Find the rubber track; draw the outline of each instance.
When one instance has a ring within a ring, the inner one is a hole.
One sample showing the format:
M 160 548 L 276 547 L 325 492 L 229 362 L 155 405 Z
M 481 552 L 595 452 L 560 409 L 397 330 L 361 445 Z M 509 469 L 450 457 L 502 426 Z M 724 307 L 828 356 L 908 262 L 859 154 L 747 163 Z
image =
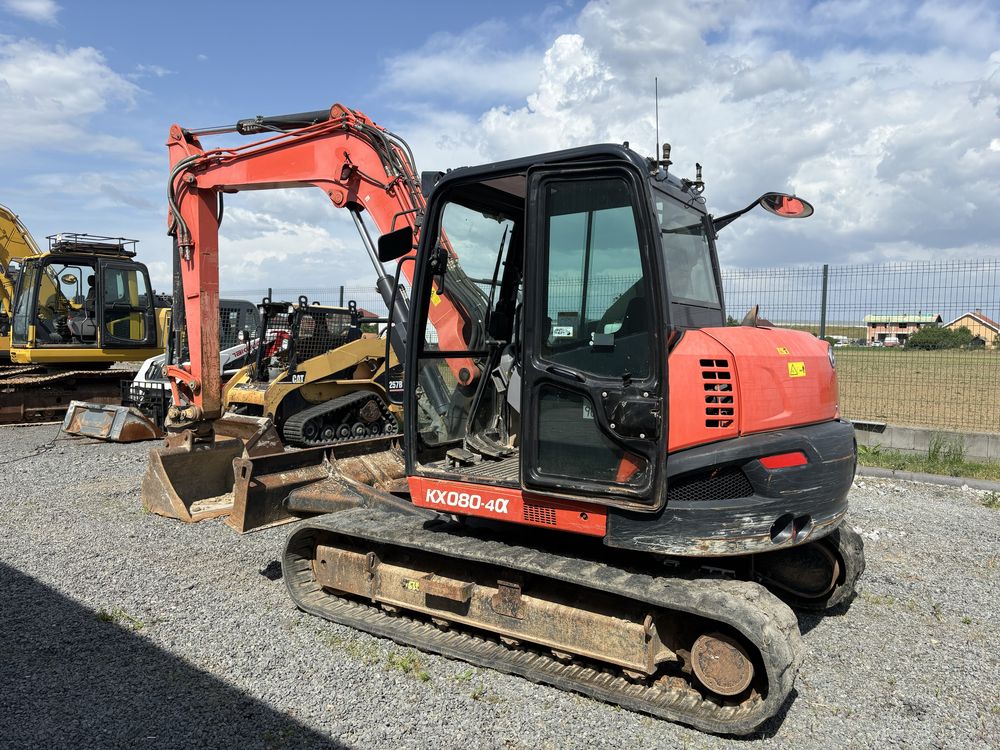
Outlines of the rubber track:
M 385 402 L 377 393 L 370 391 L 359 391 L 354 393 L 350 393 L 310 407 L 299 412 L 286 419 L 282 428 L 282 433 L 286 442 L 305 446 L 332 445 L 358 441 L 374 437 L 369 435 L 359 436 L 351 435 L 345 438 L 307 440 L 303 435 L 303 426 L 312 419 L 325 416 L 337 411 L 349 409 L 354 406 L 362 403 L 372 397 L 378 400 L 382 415 L 383 425 L 390 419 L 394 425 L 396 420 L 391 415 Z
M 368 509 L 355 509 L 313 518 L 289 536 L 282 562 L 284 581 L 295 604 L 308 613 L 406 645 L 516 675 L 714 733 L 748 734 L 777 712 L 788 698 L 802 660 L 803 648 L 795 616 L 789 608 L 760 585 L 749 582 L 713 579 L 655 578 L 603 564 L 463 534 L 426 529 L 424 518 Z M 649 686 L 625 679 L 616 668 L 559 662 L 550 655 L 526 648 L 510 648 L 479 634 L 452 629 L 444 632 L 422 619 L 389 615 L 373 604 L 336 596 L 322 589 L 314 578 L 311 561 L 317 540 L 328 531 L 374 544 L 388 544 L 493 566 L 500 566 L 641 601 L 651 606 L 695 615 L 732 626 L 759 650 L 768 685 L 765 697 L 755 693 L 739 706 L 728 706 L 706 698 L 691 686 L 659 681 Z
M 22 377 L 0 377 L 0 389 L 8 391 L 54 384 L 65 380 L 92 379 L 105 379 L 112 378 L 117 381 L 134 377 L 138 370 L 118 369 L 98 370 L 62 370 L 46 374 L 29 375 Z

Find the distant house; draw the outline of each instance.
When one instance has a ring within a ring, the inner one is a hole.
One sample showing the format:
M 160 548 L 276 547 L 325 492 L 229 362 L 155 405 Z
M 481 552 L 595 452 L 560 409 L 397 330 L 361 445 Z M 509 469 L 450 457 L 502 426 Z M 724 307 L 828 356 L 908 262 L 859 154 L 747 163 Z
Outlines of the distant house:
M 930 324 L 942 324 L 942 317 L 938 314 L 926 314 L 904 315 L 865 315 L 864 320 L 866 327 L 866 343 L 870 345 L 878 343 L 892 345 L 903 345 L 910 335 L 916 332 L 923 326 Z
M 1000 324 L 983 314 L 981 310 L 977 309 L 971 312 L 967 312 L 943 326 L 954 330 L 964 326 L 973 334 L 973 346 L 995 347 L 997 343 L 997 338 L 1000 333 Z

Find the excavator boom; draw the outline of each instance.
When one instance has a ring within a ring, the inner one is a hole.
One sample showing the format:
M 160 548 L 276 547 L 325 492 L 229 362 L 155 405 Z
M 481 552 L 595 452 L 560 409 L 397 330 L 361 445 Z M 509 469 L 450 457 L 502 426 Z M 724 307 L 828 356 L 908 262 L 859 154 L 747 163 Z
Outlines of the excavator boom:
M 0 361 L 8 361 L 10 345 L 10 319 L 13 314 L 16 277 L 12 275 L 12 264 L 25 258 L 38 256 L 42 254 L 35 240 L 15 213 L 0 203 Z
M 411 154 L 404 141 L 379 126 L 362 113 L 337 104 L 328 111 L 324 120 L 318 112 L 242 121 L 230 130 L 244 133 L 280 131 L 267 138 L 237 148 L 203 149 L 197 132 L 173 124 L 167 144 L 171 168 L 168 189 L 170 208 L 170 232 L 174 237 L 180 289 L 175 289 L 175 300 L 183 300 L 183 310 L 175 310 L 176 329 L 185 331 L 193 357 L 189 366 L 169 365 L 167 372 L 172 384 L 175 409 L 171 419 L 175 425 L 206 425 L 221 416 L 222 402 L 218 371 L 215 320 L 204 312 L 216 308 L 219 291 L 218 231 L 222 215 L 222 194 L 241 191 L 309 187 L 321 189 L 335 207 L 350 210 L 379 279 L 384 298 L 392 291 L 363 218 L 367 213 L 381 235 L 408 225 L 417 238 L 425 205 Z M 442 344 L 464 342 L 462 332 L 468 312 L 458 304 L 437 305 L 434 318 L 442 337 Z M 470 361 L 455 364 L 458 371 L 464 365 L 467 377 L 474 377 L 474 367 Z M 199 132 L 214 135 L 231 129 L 219 128 Z M 412 264 L 403 263 L 403 273 L 412 276 Z

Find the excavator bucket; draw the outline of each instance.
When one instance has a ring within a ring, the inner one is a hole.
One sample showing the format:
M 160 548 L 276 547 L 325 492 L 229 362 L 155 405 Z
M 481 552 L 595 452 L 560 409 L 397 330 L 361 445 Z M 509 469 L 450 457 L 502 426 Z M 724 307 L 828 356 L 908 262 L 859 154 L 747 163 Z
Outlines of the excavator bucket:
M 142 502 L 145 509 L 156 514 L 189 522 L 194 522 L 227 515 L 232 511 L 234 503 L 234 460 L 254 458 L 271 454 L 282 455 L 283 447 L 275 427 L 270 419 L 237 415 L 229 415 L 214 422 L 215 438 L 213 442 L 197 442 L 189 431 L 166 437 L 165 447 L 150 451 L 147 472 L 142 484 Z
M 173 441 L 169 438 L 167 447 L 150 450 L 147 472 L 142 483 L 142 502 L 144 510 L 190 523 L 226 515 L 232 510 L 234 478 L 233 460 L 243 455 L 244 445 L 241 440 L 224 438 L 211 443 L 200 444 L 194 441 L 191 433 L 183 433 L 179 440 Z
M 74 400 L 70 402 L 61 430 L 72 435 L 82 436 L 114 442 L 128 443 L 163 438 L 163 432 L 158 426 L 138 409 L 131 407 Z

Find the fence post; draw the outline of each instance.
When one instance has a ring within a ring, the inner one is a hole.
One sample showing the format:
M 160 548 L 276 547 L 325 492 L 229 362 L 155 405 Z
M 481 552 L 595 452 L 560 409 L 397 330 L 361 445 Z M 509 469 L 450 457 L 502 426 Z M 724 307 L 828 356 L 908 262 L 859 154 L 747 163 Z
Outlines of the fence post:
M 827 307 L 829 272 L 829 265 L 824 263 L 822 271 L 822 281 L 821 304 L 820 319 L 819 338 L 824 339 L 826 335 Z
M 344 304 L 344 286 L 340 284 L 339 291 L 339 302 L 338 306 L 343 308 Z

